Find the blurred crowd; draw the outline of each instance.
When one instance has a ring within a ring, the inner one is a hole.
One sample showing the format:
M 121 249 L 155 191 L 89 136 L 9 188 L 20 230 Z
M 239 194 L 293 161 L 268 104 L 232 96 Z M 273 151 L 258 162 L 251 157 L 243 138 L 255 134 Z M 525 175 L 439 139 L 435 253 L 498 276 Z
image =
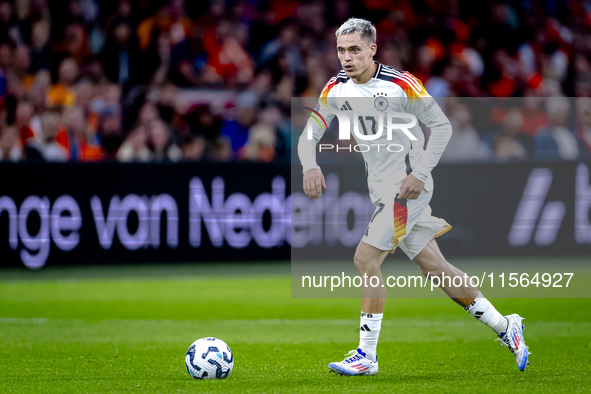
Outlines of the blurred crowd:
M 283 0 L 186 1 L 182 0 L 0 0 L 0 160 L 80 162 L 105 161 L 162 161 L 199 160 L 221 161 L 242 160 L 269 162 L 287 157 L 291 141 L 291 97 L 318 97 L 328 79 L 341 69 L 336 55 L 334 30 L 351 16 L 370 19 L 378 30 L 378 61 L 420 77 L 432 97 L 448 97 L 443 105 L 454 126 L 454 134 L 442 161 L 478 160 L 575 159 L 591 155 L 591 111 L 589 99 L 569 100 L 564 97 L 591 97 L 591 1 L 526 0 L 517 2 L 486 0 L 360 0 L 307 1 Z M 488 108 L 487 117 L 477 116 L 482 101 L 453 99 L 461 97 L 524 97 L 515 107 L 512 100 Z
M 587 97 L 570 98 L 562 97 L 539 97 L 528 96 L 521 98 L 499 99 L 445 98 L 446 109 L 453 128 L 453 134 L 441 159 L 444 162 L 481 161 L 493 160 L 501 162 L 531 160 L 591 160 L 591 98 Z

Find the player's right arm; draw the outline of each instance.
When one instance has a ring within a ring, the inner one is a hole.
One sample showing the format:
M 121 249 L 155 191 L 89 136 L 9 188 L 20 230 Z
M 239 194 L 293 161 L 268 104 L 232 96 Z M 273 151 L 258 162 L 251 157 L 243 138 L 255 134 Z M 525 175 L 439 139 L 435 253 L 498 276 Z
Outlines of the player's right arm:
M 336 83 L 336 79 L 334 76 L 326 85 L 321 95 L 318 103 L 312 112 L 306 126 L 299 139 L 298 146 L 298 153 L 303 169 L 303 189 L 307 197 L 314 199 L 318 199 L 322 194 L 322 188 L 326 189 L 325 179 L 316 160 L 316 147 L 335 115 L 329 112 L 329 108 L 334 108 L 334 99 L 331 93 L 332 89 Z

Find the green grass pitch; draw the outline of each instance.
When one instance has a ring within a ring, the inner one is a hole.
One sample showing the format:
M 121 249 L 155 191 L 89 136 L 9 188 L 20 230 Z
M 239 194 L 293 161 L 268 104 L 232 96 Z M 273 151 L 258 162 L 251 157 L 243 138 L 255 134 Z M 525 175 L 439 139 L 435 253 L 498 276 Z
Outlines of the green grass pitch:
M 357 299 L 291 299 L 289 264 L 260 265 L 256 266 L 218 264 L 214 265 L 180 265 L 138 267 L 50 268 L 37 272 L 4 269 L 0 271 L 0 393 L 81 392 L 87 393 L 172 392 L 401 392 L 587 392 L 591 390 L 591 299 L 496 299 L 492 301 L 502 313 L 518 313 L 525 317 L 525 337 L 532 353 L 530 367 L 523 373 L 518 371 L 514 357 L 494 339 L 494 334 L 448 299 L 388 299 L 379 343 L 380 373 L 372 377 L 342 377 L 328 373 L 327 363 L 343 359 L 344 354 L 357 346 L 360 303 Z M 226 380 L 192 380 L 184 366 L 184 353 L 193 341 L 204 336 L 216 336 L 227 342 L 235 356 L 234 370 Z

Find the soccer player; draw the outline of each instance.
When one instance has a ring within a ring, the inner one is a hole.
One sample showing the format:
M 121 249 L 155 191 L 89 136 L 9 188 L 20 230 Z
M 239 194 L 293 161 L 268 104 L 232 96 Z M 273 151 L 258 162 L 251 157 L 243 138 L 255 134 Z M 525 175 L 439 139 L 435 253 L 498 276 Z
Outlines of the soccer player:
M 303 190 L 309 198 L 318 199 L 326 187 L 324 177 L 316 161 L 316 147 L 337 110 L 356 110 L 363 115 L 363 109 L 352 99 L 371 100 L 376 110 L 412 114 L 427 126 L 431 133 L 425 149 L 423 132 L 418 125 L 408 128 L 414 139 L 400 132 L 392 133 L 389 141 L 384 130 L 377 140 L 369 141 L 354 134 L 358 143 L 387 144 L 395 143 L 404 148 L 402 152 L 363 150 L 370 196 L 376 208 L 366 231 L 355 252 L 354 263 L 360 275 L 375 276 L 381 280 L 377 287 L 362 287 L 362 301 L 359 348 L 351 351 L 343 361 L 329 363 L 329 370 L 340 375 L 375 375 L 378 371 L 377 345 L 382 321 L 386 294 L 380 268 L 386 256 L 399 246 L 407 256 L 419 266 L 425 276 L 430 279 L 438 277 L 444 292 L 476 319 L 487 325 L 514 354 L 519 370 L 523 371 L 528 364 L 529 351 L 524 341 L 522 319 L 518 314 L 503 316 L 469 281 L 457 287 L 442 277 L 464 277 L 464 273 L 446 261 L 434 239 L 452 228 L 445 220 L 431 216 L 430 202 L 433 191 L 432 169 L 436 166 L 452 132 L 449 121 L 435 101 L 427 93 L 420 80 L 410 74 L 373 61 L 377 48 L 375 27 L 368 21 L 352 17 L 336 30 L 338 57 L 344 69 L 326 83 L 314 112 L 325 119 L 325 124 L 309 119 L 306 129 L 312 128 L 312 139 L 305 130 L 299 139 L 298 152 L 303 168 Z M 373 134 L 378 134 L 374 127 Z

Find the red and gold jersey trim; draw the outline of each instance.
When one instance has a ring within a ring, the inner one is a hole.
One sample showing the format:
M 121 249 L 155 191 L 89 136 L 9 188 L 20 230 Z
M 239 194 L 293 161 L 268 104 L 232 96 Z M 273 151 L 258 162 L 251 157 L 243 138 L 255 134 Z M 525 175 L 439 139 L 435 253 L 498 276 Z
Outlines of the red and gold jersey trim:
M 328 106 L 327 98 L 329 93 L 333 87 L 340 83 L 344 83 L 349 79 L 344 72 L 345 71 L 341 71 L 340 73 L 332 77 L 328 82 L 323 89 L 320 97 L 320 101 L 324 106 Z
M 418 98 L 429 97 L 429 96 L 420 79 L 417 78 L 407 71 L 399 71 L 390 67 L 382 65 L 378 78 L 387 81 L 394 83 L 404 90 L 408 98 Z

